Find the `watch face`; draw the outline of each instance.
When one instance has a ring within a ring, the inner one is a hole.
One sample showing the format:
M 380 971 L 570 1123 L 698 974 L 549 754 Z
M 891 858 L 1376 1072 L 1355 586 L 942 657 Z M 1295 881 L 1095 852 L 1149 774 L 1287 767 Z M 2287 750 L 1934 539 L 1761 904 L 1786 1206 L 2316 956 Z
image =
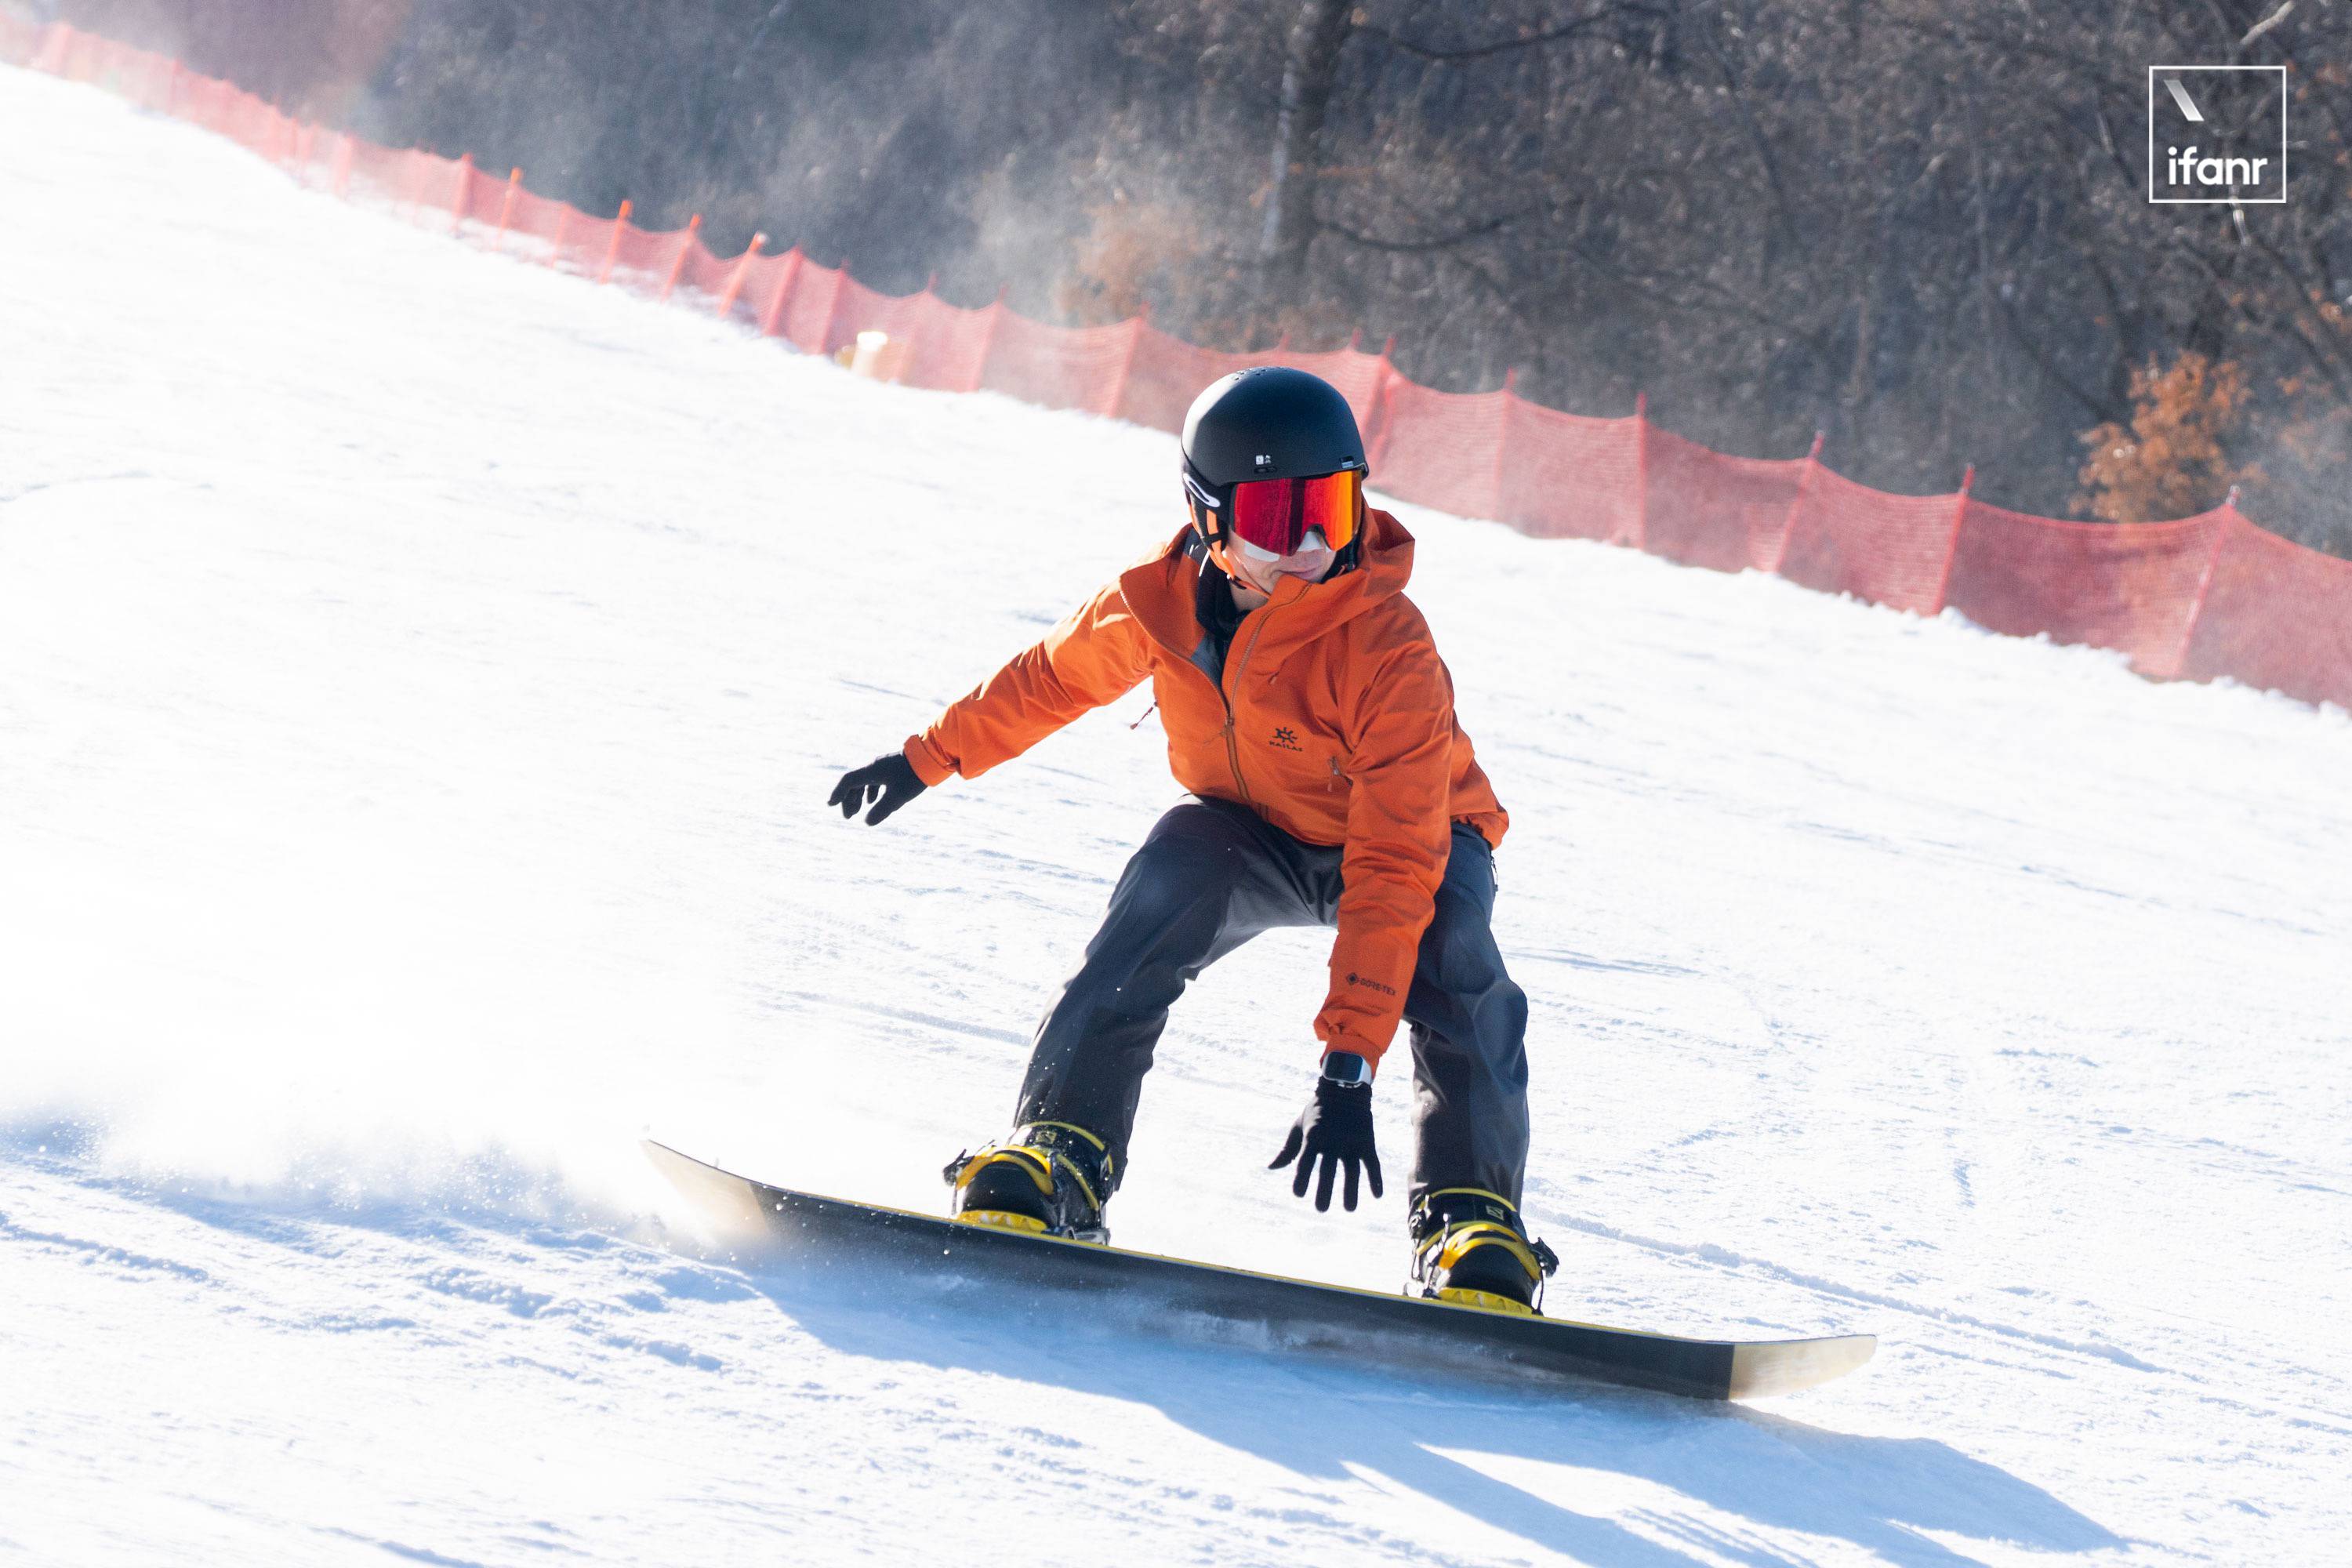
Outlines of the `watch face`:
M 1370 1065 L 1366 1058 L 1355 1053 L 1336 1051 L 1327 1054 L 1323 1059 L 1323 1077 L 1338 1081 L 1350 1083 L 1369 1083 L 1371 1078 Z

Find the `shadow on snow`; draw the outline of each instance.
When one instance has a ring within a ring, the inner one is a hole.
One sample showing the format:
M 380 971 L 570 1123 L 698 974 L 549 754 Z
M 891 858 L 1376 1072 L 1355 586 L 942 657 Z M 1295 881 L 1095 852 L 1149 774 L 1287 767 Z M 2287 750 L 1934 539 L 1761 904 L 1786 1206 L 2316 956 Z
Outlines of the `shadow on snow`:
M 1688 1554 L 1612 1521 L 1567 1509 L 1450 1456 L 1448 1450 L 1614 1472 L 1664 1487 L 1754 1525 L 1849 1541 L 1894 1563 L 1932 1565 L 1971 1562 L 1922 1532 L 1939 1531 L 2049 1551 L 2082 1552 L 2124 1545 L 2122 1539 L 2032 1484 L 1934 1439 L 1853 1436 L 1748 1408 L 1505 1373 L 1487 1379 L 1444 1378 L 1324 1354 L 1289 1353 L 1270 1333 L 1159 1314 L 1149 1302 L 1114 1303 L 1055 1293 L 1015 1297 L 949 1274 L 865 1270 L 794 1259 L 750 1263 L 741 1278 L 805 1332 L 842 1354 L 971 1371 L 1150 1405 L 1202 1436 L 1307 1477 L 1340 1480 L 1366 1469 L 1545 1549 L 1608 1568 L 1687 1564 L 1702 1552 L 1758 1563 L 1786 1563 L 1781 1552 L 1682 1521 L 1646 1515 L 1658 1533 L 1688 1537 Z

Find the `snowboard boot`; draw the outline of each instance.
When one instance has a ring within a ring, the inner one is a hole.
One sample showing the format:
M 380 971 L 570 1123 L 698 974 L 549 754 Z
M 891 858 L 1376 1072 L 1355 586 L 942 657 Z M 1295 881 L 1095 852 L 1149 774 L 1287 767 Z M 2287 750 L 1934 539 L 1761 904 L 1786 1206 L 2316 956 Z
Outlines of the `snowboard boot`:
M 1522 1315 L 1538 1315 L 1544 1279 L 1558 1268 L 1558 1257 L 1545 1243 L 1529 1238 L 1516 1208 L 1496 1194 L 1475 1188 L 1448 1188 L 1425 1194 L 1414 1203 L 1409 1225 L 1414 1250 L 1412 1281 L 1423 1296 L 1456 1304 Z
M 952 1191 L 950 1212 L 956 1221 L 1098 1243 L 1109 1240 L 1103 1210 L 1116 1180 L 1112 1159 L 1100 1139 L 1076 1124 L 1045 1121 L 1024 1124 L 1006 1141 L 956 1157 L 942 1172 Z

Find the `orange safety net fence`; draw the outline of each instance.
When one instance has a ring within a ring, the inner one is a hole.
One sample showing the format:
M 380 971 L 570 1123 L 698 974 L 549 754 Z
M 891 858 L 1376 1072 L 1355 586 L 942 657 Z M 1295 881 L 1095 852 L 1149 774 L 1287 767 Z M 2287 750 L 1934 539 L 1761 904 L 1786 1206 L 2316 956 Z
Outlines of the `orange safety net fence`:
M 2352 707 L 2352 565 L 2262 531 L 2233 506 L 2175 522 L 2080 523 L 2020 514 L 1955 494 L 1915 498 L 1877 491 L 1838 475 L 1819 458 L 1759 459 L 1726 456 L 1651 425 L 1642 406 L 1630 418 L 1581 417 L 1525 401 L 1512 388 L 1464 395 L 1421 386 L 1396 371 L 1387 349 L 1235 353 L 1183 342 L 1139 318 L 1108 326 L 1065 328 L 1028 319 L 998 301 L 978 310 L 951 305 L 930 291 L 887 297 L 794 249 L 717 258 L 702 245 L 698 220 L 681 232 L 646 232 L 621 213 L 601 218 L 528 191 L 520 179 L 416 150 L 394 150 L 294 119 L 230 83 L 192 73 L 174 60 L 58 24 L 37 26 L 0 14 L 0 60 L 105 88 L 152 110 L 198 123 L 285 167 L 299 182 L 531 261 L 711 310 L 809 353 L 836 354 L 872 331 L 891 340 L 890 378 L 933 390 L 983 391 L 1173 431 L 1201 387 L 1235 368 L 1279 362 L 1315 371 L 1344 392 L 1363 426 L 1376 489 L 1408 501 L 1504 521 L 1532 535 L 1607 541 L 1714 571 L 1768 570 L 1807 586 L 1930 616 L 1950 607 L 1992 631 L 2117 649 L 2150 679 L 2234 679 L 2302 699 Z

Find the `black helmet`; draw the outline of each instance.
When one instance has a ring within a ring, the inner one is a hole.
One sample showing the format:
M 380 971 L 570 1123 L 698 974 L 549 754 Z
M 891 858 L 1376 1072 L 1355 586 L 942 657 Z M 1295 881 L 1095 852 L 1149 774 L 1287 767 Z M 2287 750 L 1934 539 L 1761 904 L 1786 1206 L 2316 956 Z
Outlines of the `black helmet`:
M 1208 557 L 1231 576 L 1237 570 L 1224 552 L 1235 522 L 1236 487 L 1267 481 L 1318 480 L 1343 473 L 1349 476 L 1341 493 L 1322 501 L 1342 510 L 1326 535 L 1338 552 L 1333 570 L 1349 570 L 1359 558 L 1363 508 L 1361 480 L 1367 471 L 1364 447 L 1350 407 L 1336 387 L 1308 373 L 1290 367 L 1265 366 L 1228 374 L 1203 389 L 1188 412 L 1181 433 L 1180 467 L 1192 526 Z M 1289 499 L 1287 542 L 1257 541 L 1281 552 L 1295 548 L 1311 509 L 1302 484 Z M 1237 524 L 1246 535 L 1254 525 L 1246 520 Z
M 1313 478 L 1349 469 L 1361 473 L 1367 468 L 1363 442 L 1348 401 L 1330 384 L 1307 372 L 1286 366 L 1263 366 L 1225 375 L 1202 391 L 1191 406 L 1182 427 L 1181 447 L 1185 472 L 1199 484 L 1213 489 L 1251 479 Z

